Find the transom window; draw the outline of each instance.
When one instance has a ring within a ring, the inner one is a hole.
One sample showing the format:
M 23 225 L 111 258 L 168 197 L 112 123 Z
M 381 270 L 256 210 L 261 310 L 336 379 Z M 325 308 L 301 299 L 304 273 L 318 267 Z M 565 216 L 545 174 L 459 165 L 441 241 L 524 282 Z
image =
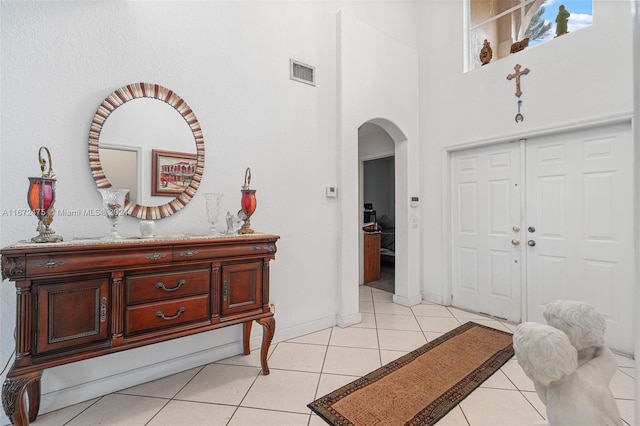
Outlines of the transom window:
M 468 15 L 468 57 L 466 70 L 476 69 L 484 64 L 480 56 L 486 40 L 492 51 L 491 62 L 512 54 L 512 47 L 516 42 L 520 42 L 528 38 L 528 48 L 590 25 L 592 21 L 592 0 L 469 0 Z M 515 46 L 516 52 L 519 46 Z

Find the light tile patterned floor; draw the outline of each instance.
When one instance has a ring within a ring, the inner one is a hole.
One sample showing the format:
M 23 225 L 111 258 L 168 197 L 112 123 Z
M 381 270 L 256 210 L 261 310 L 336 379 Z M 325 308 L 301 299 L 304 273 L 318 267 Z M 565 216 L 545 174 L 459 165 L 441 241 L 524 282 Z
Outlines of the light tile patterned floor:
M 34 424 L 38 426 L 80 425 L 166 426 L 187 425 L 191 426 L 206 425 L 250 426 L 259 425 L 290 426 L 320 426 L 326 423 L 307 408 L 306 404 L 418 347 L 465 322 L 471 320 L 503 330 L 513 331 L 515 326 L 452 308 L 429 304 L 407 308 L 391 303 L 391 294 L 366 287 L 360 287 L 360 302 L 363 322 L 347 329 L 335 327 L 273 345 L 269 358 L 270 376 L 260 375 L 259 350 L 248 356 L 238 356 L 190 370 L 40 416 Z M 478 425 L 505 426 L 528 425 L 544 420 L 544 406 L 538 398 L 531 382 L 524 374 L 516 360 L 512 359 L 439 422 L 443 426 L 474 426 Z M 618 356 L 619 368 L 610 385 L 626 425 L 632 425 L 635 405 L 635 363 L 630 359 Z

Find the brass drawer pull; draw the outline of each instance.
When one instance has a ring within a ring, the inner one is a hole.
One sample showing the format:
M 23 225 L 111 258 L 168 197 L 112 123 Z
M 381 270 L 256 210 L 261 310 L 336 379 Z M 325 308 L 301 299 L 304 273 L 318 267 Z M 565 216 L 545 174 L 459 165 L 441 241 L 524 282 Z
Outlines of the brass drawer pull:
M 158 253 L 154 253 L 152 254 L 146 255 L 145 258 L 151 260 L 158 260 L 163 258 L 166 257 L 166 254 Z
M 158 318 L 160 318 L 164 320 L 172 320 L 177 318 L 183 313 L 187 310 L 186 309 L 185 307 L 180 307 L 176 315 L 170 317 L 166 317 L 162 311 L 157 311 L 155 315 Z
M 158 289 L 162 289 L 164 291 L 168 292 L 172 292 L 178 290 L 182 285 L 186 284 L 186 280 L 185 279 L 181 279 L 174 288 L 169 288 L 165 287 L 164 283 L 160 282 L 156 283 L 155 287 Z
M 45 267 L 51 269 L 55 268 L 56 267 L 65 265 L 65 262 L 51 259 L 50 259 L 45 262 L 40 263 L 35 266 L 40 267 Z
M 198 254 L 198 251 L 192 250 L 187 250 L 179 253 L 181 257 L 186 257 L 188 258 L 194 256 Z
M 275 251 L 275 246 L 270 244 L 271 245 L 261 246 L 253 246 L 248 249 L 251 251 L 256 252 L 264 250 L 270 253 L 276 252 Z

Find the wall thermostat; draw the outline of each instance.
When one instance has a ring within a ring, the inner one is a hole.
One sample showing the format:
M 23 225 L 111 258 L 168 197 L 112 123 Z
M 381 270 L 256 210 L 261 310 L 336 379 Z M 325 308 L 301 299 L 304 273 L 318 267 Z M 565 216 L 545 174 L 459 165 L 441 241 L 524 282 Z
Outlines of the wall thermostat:
M 327 186 L 326 189 L 326 197 L 329 198 L 336 198 L 337 196 L 337 188 L 333 186 Z
M 419 198 L 420 197 L 411 197 L 410 206 L 412 207 L 416 207 L 418 206 Z

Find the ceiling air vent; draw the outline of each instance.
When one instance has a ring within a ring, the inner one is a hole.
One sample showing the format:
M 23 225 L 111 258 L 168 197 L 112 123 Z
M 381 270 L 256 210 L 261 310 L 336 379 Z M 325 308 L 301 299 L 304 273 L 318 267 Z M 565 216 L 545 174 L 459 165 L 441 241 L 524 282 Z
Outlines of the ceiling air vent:
M 296 81 L 314 86 L 315 86 L 315 67 L 305 64 L 295 60 L 291 59 L 290 62 L 290 78 Z

